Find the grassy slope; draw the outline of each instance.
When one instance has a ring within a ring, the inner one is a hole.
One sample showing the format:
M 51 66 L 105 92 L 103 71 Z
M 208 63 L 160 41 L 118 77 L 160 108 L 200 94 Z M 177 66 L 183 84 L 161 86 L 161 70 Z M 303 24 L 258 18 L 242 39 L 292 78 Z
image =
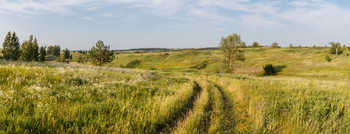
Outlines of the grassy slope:
M 9 123 L 2 131 L 13 132 L 22 132 L 34 127 L 29 124 L 40 123 L 36 131 L 45 132 L 54 132 L 58 130 L 69 132 L 108 132 L 131 133 L 145 131 L 150 132 L 158 132 L 165 129 L 175 132 L 226 132 L 233 131 L 237 133 L 348 133 L 350 122 L 349 100 L 350 91 L 346 82 L 348 75 L 349 57 L 341 57 L 334 59 L 330 63 L 325 61 L 324 57 L 328 54 L 328 48 L 286 48 L 274 49 L 270 48 L 256 49 L 248 48 L 246 52 L 246 62 L 235 62 L 235 74 L 217 75 L 203 75 L 195 73 L 167 73 L 171 71 L 216 73 L 220 65 L 220 51 L 190 51 L 159 53 L 127 54 L 117 55 L 115 60 L 108 66 L 118 67 L 135 59 L 142 60 L 139 69 L 156 69 L 168 72 L 155 81 L 142 71 L 127 71 L 119 70 L 115 73 L 115 68 L 92 68 L 85 65 L 75 65 L 67 67 L 57 66 L 51 61 L 42 65 L 29 65 L 19 66 L 17 62 L 0 65 L 1 71 L 6 73 L 0 73 L 0 93 L 4 99 L 0 101 L 0 118 L 0 125 Z M 264 64 L 274 64 L 280 71 L 277 76 L 260 77 Z M 202 89 L 200 93 L 191 91 L 193 84 L 189 81 L 182 81 L 183 75 L 192 78 L 199 83 Z M 200 70 L 189 68 L 200 63 L 208 59 L 208 66 Z M 80 78 L 84 83 L 76 85 Z M 34 106 L 34 112 L 26 112 Z M 23 93 L 28 97 L 20 98 Z M 62 121 L 69 122 L 63 125 Z M 47 102 L 48 106 L 41 103 Z M 14 110 L 11 115 L 9 110 Z M 185 115 L 184 119 L 181 115 Z
M 345 61 L 347 61 L 349 57 L 340 57 L 336 59 L 333 59 L 331 63 L 326 62 L 324 58 L 328 53 L 328 48 L 280 48 L 278 49 L 268 48 L 259 49 L 249 48 L 245 49 L 246 55 L 246 61 L 242 62 L 239 61 L 234 64 L 235 73 L 244 74 L 252 74 L 256 75 L 261 73 L 263 71 L 262 66 L 269 63 L 275 65 L 279 71 L 278 76 L 287 76 L 309 78 L 313 78 L 322 80 L 336 80 L 345 78 L 347 75 L 346 69 L 350 63 Z M 195 72 L 199 71 L 202 72 L 218 72 L 220 67 L 220 51 L 183 51 L 181 52 L 157 53 L 129 54 L 121 54 L 116 56 L 116 59 L 108 66 L 118 67 L 122 64 L 125 65 L 132 60 L 137 59 L 141 61 L 141 64 L 136 68 L 145 69 L 158 69 L 168 71 Z M 209 60 L 209 63 L 206 68 L 200 70 L 189 68 L 200 63 L 205 60 Z
M 194 95 L 192 82 L 184 78 L 174 77 L 170 77 L 153 73 L 141 71 L 131 71 L 112 68 L 106 68 L 83 66 L 69 65 L 56 63 L 18 62 L 0 62 L 0 133 L 24 133 L 28 132 L 41 133 L 131 133 L 141 133 L 139 132 L 153 133 L 172 123 L 184 110 L 191 101 Z

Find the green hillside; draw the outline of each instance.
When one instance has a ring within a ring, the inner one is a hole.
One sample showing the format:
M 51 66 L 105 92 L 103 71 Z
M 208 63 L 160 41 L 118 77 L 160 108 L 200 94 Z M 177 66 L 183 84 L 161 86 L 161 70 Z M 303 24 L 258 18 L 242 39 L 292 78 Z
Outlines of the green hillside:
M 0 127 L 0 133 L 173 133 L 177 134 L 188 133 L 349 133 L 350 117 L 350 101 L 349 97 L 350 93 L 348 68 L 350 57 L 342 55 L 336 58 L 331 54 L 332 62 L 326 62 L 325 57 L 329 52 L 328 48 L 245 48 L 246 60 L 243 62 L 235 61 L 233 73 L 220 73 L 221 63 L 221 53 L 217 50 L 192 50 L 165 52 L 154 52 L 140 53 L 126 52 L 117 55 L 112 62 L 102 67 L 94 66 L 89 62 L 85 63 L 77 63 L 77 57 L 84 55 L 77 53 L 72 53 L 73 59 L 69 64 L 52 61 L 40 62 L 8 61 L 0 60 Z M 261 75 L 265 64 L 274 64 L 277 74 L 270 76 Z
M 278 72 L 278 76 L 284 76 L 303 77 L 319 79 L 335 80 L 343 78 L 347 75 L 347 68 L 350 63 L 346 61 L 350 58 L 343 56 L 334 59 L 330 62 L 325 61 L 325 56 L 328 55 L 328 48 L 264 48 L 260 49 L 256 48 L 245 48 L 246 60 L 243 62 L 238 61 L 234 63 L 234 73 L 258 75 L 262 73 L 263 69 L 261 68 L 266 64 L 273 64 Z M 220 52 L 218 50 L 196 51 L 188 51 L 175 52 L 147 53 L 121 54 L 116 55 L 115 60 L 107 66 L 116 67 L 126 66 L 131 60 L 139 60 L 142 62 L 136 68 L 140 69 L 187 72 L 206 72 L 213 73 L 220 72 L 221 62 Z M 200 65 L 206 62 L 206 66 L 200 69 L 193 68 L 197 65 Z

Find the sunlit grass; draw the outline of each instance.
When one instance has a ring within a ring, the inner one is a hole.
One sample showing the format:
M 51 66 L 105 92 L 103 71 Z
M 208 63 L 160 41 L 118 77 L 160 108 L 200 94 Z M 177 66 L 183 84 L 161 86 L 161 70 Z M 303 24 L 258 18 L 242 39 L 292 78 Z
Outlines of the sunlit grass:
M 71 67 L 63 65 L 58 65 L 54 67 L 41 64 L 38 66 L 31 63 L 17 63 L 17 65 L 13 64 L 4 64 L 0 65 L 0 124 L 0 131 L 4 132 L 15 133 L 33 132 L 34 133 L 102 133 L 111 132 L 124 133 L 155 132 L 173 121 L 175 116 L 185 108 L 194 92 L 194 83 L 184 78 L 171 77 L 148 72 L 115 71 L 112 69 L 103 69 Z

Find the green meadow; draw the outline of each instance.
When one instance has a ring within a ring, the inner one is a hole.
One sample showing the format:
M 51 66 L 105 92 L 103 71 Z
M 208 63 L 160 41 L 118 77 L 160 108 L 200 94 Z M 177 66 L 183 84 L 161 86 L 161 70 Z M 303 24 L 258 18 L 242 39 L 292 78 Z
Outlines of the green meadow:
M 343 55 L 336 57 L 329 54 L 329 48 L 319 47 L 271 48 L 264 47 L 260 48 L 244 48 L 246 61 L 237 61 L 233 64 L 234 69 L 233 73 L 221 73 L 222 54 L 217 50 L 191 50 L 160 52 L 134 52 L 116 53 L 113 61 L 101 67 L 90 65 L 90 63 L 77 63 L 77 57 L 84 54 L 72 52 L 73 60 L 68 64 L 53 61 L 37 62 L 11 61 L 0 60 L 0 133 L 146 133 L 174 133 L 179 134 L 204 133 L 350 133 L 350 110 L 349 64 L 350 57 Z M 269 76 L 263 75 L 263 67 L 267 64 L 273 64 L 276 74 Z M 328 55 L 333 59 L 330 63 L 324 59 Z

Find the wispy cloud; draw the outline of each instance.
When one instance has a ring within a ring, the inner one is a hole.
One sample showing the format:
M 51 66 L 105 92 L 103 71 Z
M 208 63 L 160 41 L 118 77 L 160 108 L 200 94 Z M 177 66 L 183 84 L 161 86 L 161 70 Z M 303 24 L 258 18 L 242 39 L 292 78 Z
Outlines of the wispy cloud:
M 38 15 L 49 14 L 70 15 L 85 20 L 95 20 L 96 17 L 110 19 L 123 17 L 125 19 L 133 20 L 143 15 L 152 15 L 172 19 L 186 20 L 193 21 L 198 21 L 204 19 L 224 23 L 230 23 L 233 21 L 240 22 L 249 26 L 261 27 L 262 28 L 278 26 L 299 25 L 306 26 L 312 28 L 329 28 L 327 29 L 346 27 L 350 22 L 350 10 L 342 8 L 330 1 L 322 0 L 294 0 L 286 2 L 284 1 L 267 1 L 237 0 L 197 0 L 193 1 L 179 0 L 14 0 L 0 0 L 0 14 Z

